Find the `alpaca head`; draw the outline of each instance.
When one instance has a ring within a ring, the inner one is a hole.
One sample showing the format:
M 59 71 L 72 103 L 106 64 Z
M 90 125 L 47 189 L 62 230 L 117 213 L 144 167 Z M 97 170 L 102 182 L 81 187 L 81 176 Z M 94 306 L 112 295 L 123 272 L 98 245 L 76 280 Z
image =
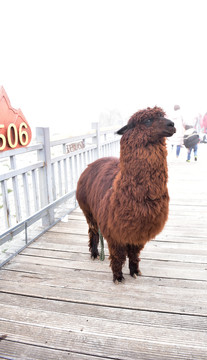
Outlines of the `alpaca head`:
M 164 111 L 160 107 L 149 108 L 141 110 L 132 115 L 128 122 L 129 123 L 116 132 L 117 134 L 122 135 L 129 132 L 136 132 L 138 136 L 143 138 L 149 142 L 155 142 L 165 137 L 169 137 L 173 135 L 176 131 L 174 124 L 171 120 L 166 119 Z

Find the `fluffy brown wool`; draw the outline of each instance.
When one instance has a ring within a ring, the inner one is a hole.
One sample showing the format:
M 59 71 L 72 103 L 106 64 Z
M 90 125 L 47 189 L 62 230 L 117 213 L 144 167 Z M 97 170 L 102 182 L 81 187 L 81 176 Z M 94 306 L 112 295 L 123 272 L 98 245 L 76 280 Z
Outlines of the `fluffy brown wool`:
M 129 265 L 130 275 L 135 277 L 141 273 L 139 269 L 139 255 L 145 244 L 162 231 L 168 216 L 169 194 L 168 196 L 167 182 L 168 178 L 166 141 L 165 137 L 172 136 L 176 130 L 172 121 L 166 119 L 164 111 L 159 106 L 138 111 L 130 118 L 127 125 L 120 129 L 117 133 L 123 135 L 120 144 L 120 159 L 111 157 L 99 159 L 88 166 L 79 178 L 77 189 L 77 199 L 89 226 L 89 246 L 93 259 L 99 255 L 97 247 L 99 239 L 98 228 L 107 241 L 109 250 L 114 283 L 120 282 L 124 279 L 122 269 L 127 255 L 129 259 Z

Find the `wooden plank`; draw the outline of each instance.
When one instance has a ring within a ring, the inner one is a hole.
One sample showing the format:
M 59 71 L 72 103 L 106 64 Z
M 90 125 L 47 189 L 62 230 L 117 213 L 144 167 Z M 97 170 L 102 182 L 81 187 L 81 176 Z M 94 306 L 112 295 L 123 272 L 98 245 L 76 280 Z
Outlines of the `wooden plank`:
M 49 300 L 49 311 L 56 313 L 76 315 L 83 317 L 88 317 L 92 318 L 109 320 L 127 324 L 137 324 L 145 326 L 176 328 L 188 330 L 197 330 L 207 332 L 207 325 L 206 318 L 201 316 L 191 316 L 187 314 L 178 314 L 159 312 L 142 311 L 116 307 L 96 306 L 94 309 L 94 305 L 63 301 Z M 30 297 L 12 294 L 0 293 L 0 304 L 2 304 L 19 307 L 25 309 L 32 309 L 35 311 L 43 310 L 44 311 L 48 311 L 48 303 L 47 299 L 41 298 Z
M 197 219 L 192 220 L 192 224 L 190 220 L 190 224 L 189 222 L 189 218 L 185 220 L 181 219 L 179 223 L 176 220 L 176 219 L 172 221 L 168 221 L 162 233 L 179 233 L 180 236 L 191 236 L 193 235 L 197 237 L 205 237 L 205 235 L 206 225 L 204 219 L 199 224 Z M 88 231 L 88 226 L 85 220 L 81 217 L 81 219 L 80 220 L 77 216 L 78 219 L 71 219 L 66 222 L 63 223 L 61 222 L 54 226 L 50 231 L 65 232 L 70 232 L 72 227 L 72 229 L 77 227 L 77 226 L 82 229 L 85 229 L 86 235 Z
M 149 251 L 157 251 L 166 253 L 171 252 L 171 253 L 186 254 L 190 254 L 207 255 L 207 247 L 205 243 L 197 243 L 197 242 L 189 244 L 190 243 L 170 242 L 172 243 L 161 241 L 154 240 L 145 245 L 145 247 L 141 253 L 142 254 L 143 254 Z
M 68 215 L 68 220 L 81 220 L 79 221 L 84 220 L 85 222 L 85 218 L 82 212 L 83 211 L 78 210 L 80 211 L 74 211 Z M 76 210 L 79 209 L 78 207 Z
M 179 234 L 175 234 L 175 233 L 171 235 L 169 233 L 165 232 L 166 233 L 162 232 L 164 233 L 159 234 L 155 239 L 150 242 L 151 243 L 155 241 L 173 243 L 179 243 L 194 244 L 198 244 L 198 247 L 199 246 L 203 244 L 206 245 L 206 241 L 205 237 L 187 236 L 182 236 Z M 44 239 L 50 238 L 51 240 L 54 238 L 58 238 L 57 242 L 62 240 L 63 239 L 67 240 L 67 239 L 72 241 L 72 239 L 75 234 L 74 240 L 75 239 L 81 239 L 85 235 L 87 240 L 88 239 L 86 231 L 82 230 L 72 229 L 71 227 L 70 233 L 68 232 L 62 231 L 49 231 L 45 236 L 44 234 Z M 56 234 L 52 235 L 53 232 Z
M 88 245 L 88 234 L 72 234 L 52 232 L 48 232 L 39 239 L 32 244 L 32 247 L 38 247 L 38 243 L 41 246 L 45 244 L 45 246 L 51 246 L 48 244 L 57 244 L 57 246 L 63 244 L 70 246 L 71 245 L 79 245 L 84 247 Z M 188 247 L 193 249 L 197 249 L 206 250 L 206 241 L 192 238 L 189 241 L 189 238 L 182 238 L 176 237 L 174 240 L 166 238 L 162 238 L 158 236 L 155 240 L 149 242 L 149 245 L 155 244 L 160 247 L 161 246 L 165 246 L 168 248 L 174 248 L 175 245 L 181 248 L 185 248 Z M 144 246 L 147 247 L 148 243 Z
M 176 343 L 173 337 L 173 332 L 170 337 L 171 342 L 164 336 L 161 337 L 165 339 L 164 343 L 159 337 L 156 332 L 154 337 L 147 333 L 148 328 L 141 327 L 134 338 L 129 338 L 122 335 L 122 325 L 119 329 L 119 336 L 109 335 L 105 336 L 99 333 L 93 334 L 85 332 L 84 327 L 75 332 L 58 328 L 54 329 L 52 328 L 35 326 L 31 324 L 9 322 L 5 321 L 0 321 L 0 331 L 7 334 L 7 339 L 11 341 L 14 340 L 25 344 L 36 345 L 38 346 L 44 344 L 45 347 L 71 351 L 82 354 L 82 353 L 114 359 L 114 353 L 117 359 L 124 360 L 141 358 L 145 360 L 154 359 L 163 359 L 172 360 L 175 356 L 179 359 L 195 359 L 206 360 L 206 350 L 207 352 L 206 342 L 202 343 L 202 339 L 206 340 L 206 334 L 188 332 L 187 344 L 184 343 L 185 334 L 178 339 L 178 343 Z M 98 327 L 102 329 L 102 322 Z
M 183 343 L 187 346 L 191 345 L 192 340 L 194 341 L 193 345 L 197 347 L 201 346 L 207 349 L 207 332 L 198 330 L 196 334 L 186 330 L 177 328 L 159 327 L 153 327 L 150 325 L 143 326 L 137 323 L 127 323 L 105 319 L 93 318 L 83 316 L 56 312 L 52 312 L 48 310 L 41 310 L 37 311 L 32 309 L 18 307 L 4 304 L 5 305 L 0 305 L 0 310 L 3 310 L 2 320 L 7 319 L 11 322 L 19 323 L 42 327 L 46 327 L 52 329 L 60 329 L 78 333 L 85 332 L 83 333 L 93 334 L 101 336 L 126 338 L 152 342 L 156 337 L 160 343 L 166 343 L 170 337 L 173 343 L 178 345 Z
M 186 286 L 183 290 L 179 284 L 178 288 L 175 281 L 169 285 L 160 279 L 159 282 L 147 281 L 143 280 L 142 281 L 133 282 L 129 278 L 129 284 L 125 284 L 124 289 L 126 288 L 124 296 L 122 300 L 122 307 L 129 308 L 128 304 L 130 300 L 131 296 L 133 296 L 134 300 L 133 308 L 145 310 L 149 310 L 151 305 L 155 311 L 159 311 L 168 312 L 169 306 L 168 302 L 172 304 L 173 293 L 177 292 L 177 298 L 174 302 L 171 308 L 172 313 L 192 313 L 192 309 L 196 309 L 197 313 L 201 315 L 206 313 L 205 297 L 206 295 L 206 287 L 203 283 L 200 288 L 196 287 L 197 298 L 193 297 L 195 291 L 194 287 L 190 283 L 184 282 L 182 283 Z M 11 281 L 8 276 L 9 275 L 11 279 L 11 274 L 5 274 L 1 278 L 2 284 L 5 288 L 1 290 L 7 292 L 12 290 L 17 294 L 22 294 L 17 288 L 17 284 L 24 281 L 25 286 L 30 286 L 30 290 L 35 297 L 38 291 L 38 296 L 45 297 L 48 289 L 52 288 L 60 293 L 58 299 L 63 300 L 62 296 L 68 296 L 67 293 L 69 289 L 76 290 L 74 294 L 83 291 L 83 293 L 91 291 L 95 294 L 96 304 L 104 293 L 104 295 L 108 305 L 119 306 L 119 301 L 114 305 L 114 301 L 110 304 L 109 289 L 113 295 L 119 294 L 121 296 L 123 291 L 123 287 L 119 289 L 115 290 L 113 284 L 108 281 L 104 281 L 104 277 L 102 275 L 102 282 L 98 283 L 94 290 L 94 282 L 99 280 L 101 276 L 93 277 L 92 278 L 91 273 L 86 273 L 85 276 L 74 276 L 74 274 L 68 272 L 64 272 L 61 277 L 60 273 L 56 278 L 52 277 L 49 278 L 41 275 L 14 273 L 13 272 Z M 70 275 L 70 282 L 66 284 L 63 277 L 67 274 Z M 187 298 L 181 302 L 182 305 L 178 306 L 183 296 Z M 8 286 L 3 284 L 7 281 L 9 282 Z M 49 297 L 53 298 L 53 291 Z M 148 299 L 148 303 L 146 306 L 146 297 Z M 151 283 L 151 291 L 148 289 Z M 89 302 L 93 304 L 93 299 Z M 153 297 L 150 295 L 153 291 Z M 137 290 L 137 294 L 133 293 Z M 30 296 L 32 293 L 26 294 Z
M 118 288 L 111 282 L 111 285 L 103 283 L 95 287 L 95 282 L 91 282 L 86 273 L 85 280 L 81 282 L 70 282 L 68 278 L 68 284 L 55 281 L 44 280 L 39 286 L 37 281 L 33 282 L 25 282 L 25 287 L 20 287 L 18 281 L 16 282 L 1 280 L 1 292 L 18 294 L 28 296 L 32 296 L 55 300 L 76 302 L 86 304 L 118 307 L 132 309 L 167 312 L 193 315 L 207 316 L 206 291 L 202 290 L 198 291 L 196 298 L 194 289 L 176 289 L 176 299 L 174 296 L 175 292 L 175 288 L 160 287 L 150 289 L 146 287 L 146 284 L 142 286 L 139 281 L 126 277 L 128 283 Z
M 5 280 L 8 276 L 9 281 L 12 282 L 12 280 L 17 281 L 15 277 L 22 276 L 22 279 L 18 279 L 18 281 L 25 281 L 26 284 L 32 277 L 32 281 L 46 282 L 51 280 L 57 279 L 56 284 L 58 287 L 64 279 L 70 279 L 70 281 L 66 280 L 65 286 L 68 288 L 71 286 L 80 289 L 83 284 L 81 282 L 87 281 L 85 288 L 93 287 L 93 290 L 98 290 L 100 286 L 106 286 L 106 290 L 114 286 L 111 280 L 110 271 L 108 267 L 104 270 L 98 272 L 87 270 L 63 268 L 52 266 L 37 265 L 33 264 L 28 265 L 28 263 L 16 264 L 12 263 L 8 270 L 0 271 L 0 278 Z M 159 287 L 169 287 L 173 288 L 173 291 L 180 291 L 180 289 L 190 289 L 195 291 L 202 290 L 206 291 L 206 281 L 201 281 L 172 278 L 168 278 L 151 276 L 142 276 L 137 279 L 132 278 L 126 273 L 127 282 L 124 284 L 124 288 L 127 287 L 127 292 L 132 285 L 132 292 L 136 291 L 140 292 L 140 285 L 146 292 L 148 288 L 154 291 L 160 291 Z M 120 291 L 123 291 L 122 285 L 120 285 Z M 94 282 L 96 283 L 96 287 L 94 289 Z
M 77 225 L 86 230 L 87 232 L 88 226 L 86 222 L 87 221 L 75 220 L 71 220 L 66 223 L 67 222 L 61 222 L 57 223 L 53 228 L 52 226 L 53 231 L 61 231 L 65 230 L 65 232 L 70 231 L 70 227 L 75 228 L 77 227 Z
M 169 253 L 181 255 L 200 255 L 207 256 L 207 249 L 205 243 L 200 244 L 195 244 L 172 242 L 171 243 L 162 241 L 156 241 L 154 240 L 145 246 L 145 247 L 141 253 L 141 258 L 147 258 L 145 254 L 151 252 L 155 253 L 157 252 L 162 253 L 167 255 Z M 37 249 L 42 250 L 40 249 L 51 251 L 49 250 L 58 251 L 65 251 L 85 253 L 89 255 L 89 250 L 87 245 L 88 243 L 88 237 L 83 237 L 77 236 L 77 238 L 71 240 L 66 237 L 65 242 L 64 240 L 60 241 L 59 237 L 48 237 L 43 240 L 39 239 L 38 241 L 31 244 L 29 249 Z M 108 249 L 107 244 L 108 243 L 104 242 L 105 246 L 105 254 L 108 254 Z M 22 255 L 26 253 L 25 251 Z
M 0 272 L 0 311 L 1 315 L 0 330 L 2 335 L 7 335 L 1 342 L 0 357 L 28 359 L 72 358 L 77 359 L 142 359 L 146 360 L 177 359 L 206 359 L 207 347 L 207 303 L 206 299 L 207 283 L 207 266 L 206 227 L 207 201 L 205 181 L 198 180 L 202 173 L 206 179 L 205 167 L 186 167 L 182 164 L 176 163 L 171 166 L 169 176 L 169 185 L 171 198 L 169 219 L 162 233 L 153 241 L 147 244 L 141 255 L 141 269 L 144 275 L 135 280 L 129 276 L 128 260 L 124 268 L 125 283 L 115 287 L 112 281 L 112 274 L 109 265 L 107 245 L 105 243 L 106 257 L 105 262 L 91 261 L 88 249 L 88 228 L 84 217 L 80 209 L 70 214 L 66 223 L 60 223 L 34 243 Z
M 73 228 L 72 226 L 69 228 L 61 224 L 62 226 L 57 227 L 59 228 L 55 228 L 55 226 L 50 229 L 49 232 L 64 233 L 77 234 L 82 235 L 86 235 L 88 234 L 88 230 L 85 224 L 81 225 L 77 227 L 76 228 L 74 224 Z
M 183 242 L 187 242 L 191 243 L 195 241 L 198 242 L 202 243 L 206 243 L 206 241 L 205 232 L 201 229 L 199 230 L 199 234 L 195 231 L 194 233 L 190 233 L 190 236 L 189 234 L 189 230 L 184 230 L 183 228 L 180 232 L 178 228 L 175 232 L 172 228 L 172 230 L 164 231 L 158 235 L 157 234 L 156 240 L 161 240 L 173 242 L 176 241 Z M 77 225 L 77 227 L 74 226 L 68 227 L 67 226 L 62 224 L 58 227 L 50 228 L 49 232 L 54 232 L 58 234 L 63 233 L 68 234 L 87 235 L 88 233 L 88 229 L 86 225 L 84 224 Z
M 181 220 L 179 224 L 174 219 L 173 222 L 168 221 L 162 233 L 155 238 L 162 238 L 169 237 L 167 238 L 180 237 L 188 239 L 195 238 L 202 241 L 206 239 L 206 232 L 205 234 L 206 227 L 204 219 L 202 221 L 199 217 L 201 223 L 197 223 L 195 218 L 190 224 L 189 219 L 185 220 Z M 86 222 L 82 216 L 80 221 L 78 215 L 75 219 L 71 219 L 66 223 L 63 224 L 62 222 L 59 223 L 50 230 L 50 232 L 58 232 L 82 234 L 83 235 L 88 233 L 88 226 Z
M 186 206 L 200 207 L 205 206 L 206 208 L 207 203 L 206 199 L 203 195 L 205 194 L 203 193 L 201 193 L 197 195 L 193 194 L 192 193 L 192 197 L 187 196 L 183 196 L 183 193 L 179 192 L 181 193 L 176 194 L 176 197 L 174 194 L 173 197 L 172 203 L 178 205 L 182 205 L 184 202 Z M 173 190 L 176 191 L 176 189 Z
M 47 233 L 41 236 L 41 238 L 40 238 L 33 243 L 34 246 L 39 243 L 39 242 L 43 244 L 46 243 L 46 244 L 52 242 L 50 243 L 69 244 L 70 246 L 70 243 L 75 244 L 83 243 L 88 244 L 88 234 L 81 235 L 79 234 L 74 234 L 60 233 L 48 231 Z
M 167 254 L 170 253 L 175 253 L 179 255 L 200 255 L 207 256 L 207 249 L 205 243 L 187 243 L 171 242 L 171 243 L 163 241 L 156 241 L 154 240 L 145 245 L 145 248 L 142 250 L 141 255 L 142 259 L 148 252 L 162 252 Z M 32 249 L 41 249 L 56 250 L 69 251 L 73 252 L 73 245 L 81 247 L 83 253 L 88 253 L 88 237 L 83 236 L 83 237 L 77 235 L 77 238 L 73 237 L 72 240 L 66 236 L 62 236 L 60 242 L 60 239 L 54 236 L 46 238 L 43 240 L 40 239 L 38 242 L 34 242 L 30 247 L 29 250 L 25 250 L 23 254 L 24 254 L 28 251 L 32 251 Z M 107 243 L 108 242 L 104 241 L 105 248 L 105 252 L 108 253 L 108 248 Z M 65 238 L 65 243 L 63 242 Z
M 163 236 L 172 236 L 189 237 L 189 238 L 193 237 L 198 238 L 202 238 L 206 239 L 206 235 L 204 229 L 205 228 L 197 227 L 198 228 L 192 227 L 193 228 L 189 227 L 189 228 L 184 226 L 182 227 L 169 226 L 162 232 Z
M 67 359 L 74 360 L 91 360 L 91 355 L 82 354 L 78 353 L 74 353 L 73 350 L 69 351 L 70 350 L 59 350 L 52 348 L 44 347 L 41 344 L 40 346 L 21 343 L 15 341 L 11 341 L 6 339 L 1 341 L 0 352 L 0 359 L 20 359 L 29 360 L 33 359 L 44 360 L 48 359 L 51 360 L 69 360 Z M 106 357 L 99 357 L 93 356 L 93 360 L 102 360 Z
M 161 261 L 152 260 L 142 260 L 141 269 L 143 273 L 147 276 L 167 277 L 172 278 L 183 278 L 195 280 L 203 280 L 207 281 L 207 268 L 206 264 L 195 263 L 192 268 L 191 264 L 179 262 L 174 263 L 169 261 L 167 267 L 165 262 Z M 53 266 L 64 268 L 75 268 L 85 270 L 103 271 L 103 268 L 108 271 L 109 262 L 107 262 L 107 258 L 104 262 L 98 261 L 88 261 L 84 262 L 76 260 L 72 261 L 66 261 L 62 259 L 55 259 L 36 257 L 31 257 L 26 255 L 24 256 L 20 256 L 18 260 L 18 264 L 23 263 L 42 265 Z
M 143 251 L 141 257 L 142 259 L 146 259 L 166 261 L 186 262 L 191 263 L 200 263 L 207 264 L 207 250 L 204 256 L 201 251 L 201 255 L 190 254 L 179 254 L 177 249 L 174 253 L 169 250 L 169 254 L 165 248 L 163 252 L 156 249 L 156 251 Z M 23 255 L 36 256 L 62 259 L 73 260 L 77 259 L 77 252 L 81 252 L 78 255 L 79 259 L 89 260 L 88 249 L 85 249 L 84 254 L 82 247 L 79 247 L 76 252 L 72 251 L 68 246 L 68 251 L 57 251 L 57 249 L 54 250 L 44 249 L 27 248 L 22 254 Z M 108 255 L 108 250 L 105 249 L 105 255 Z M 87 254 L 87 256 L 84 255 Z
M 206 240 L 205 236 L 201 237 L 199 237 L 187 234 L 187 236 L 181 235 L 177 233 L 177 234 L 175 233 L 163 232 L 156 237 L 156 240 L 159 241 L 174 242 L 188 243 L 190 244 L 195 243 L 206 244 Z

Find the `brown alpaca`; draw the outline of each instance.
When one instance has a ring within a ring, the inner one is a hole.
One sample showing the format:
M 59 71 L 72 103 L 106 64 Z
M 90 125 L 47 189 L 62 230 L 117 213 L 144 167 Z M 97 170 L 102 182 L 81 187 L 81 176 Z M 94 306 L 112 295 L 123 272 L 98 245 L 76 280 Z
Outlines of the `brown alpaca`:
M 169 196 L 167 186 L 168 177 L 166 139 L 175 133 L 174 123 L 164 117 L 165 113 L 160 107 L 154 107 L 139 111 L 130 118 L 127 125 L 120 129 L 117 133 L 123 135 L 120 144 L 120 159 L 111 157 L 99 159 L 88 166 L 80 177 L 77 187 L 77 199 L 89 226 L 89 246 L 92 258 L 99 256 L 97 247 L 99 241 L 98 228 L 107 241 L 109 250 L 114 283 L 124 281 L 122 267 L 128 255 L 130 275 L 135 277 L 141 274 L 139 267 L 139 255 L 145 244 L 161 232 L 168 217 Z

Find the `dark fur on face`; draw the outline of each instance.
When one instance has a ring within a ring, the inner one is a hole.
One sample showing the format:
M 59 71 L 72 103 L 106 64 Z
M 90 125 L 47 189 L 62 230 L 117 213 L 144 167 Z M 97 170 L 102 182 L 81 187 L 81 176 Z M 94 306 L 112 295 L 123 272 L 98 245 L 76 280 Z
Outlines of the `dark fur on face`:
M 159 134 L 161 135 L 158 137 L 172 136 L 175 131 L 174 124 L 174 123 L 164 117 L 165 115 L 164 111 L 160 108 L 156 107 L 152 108 L 154 109 L 148 108 L 145 110 L 141 110 L 137 112 L 129 119 L 128 124 L 123 127 L 119 130 L 118 129 L 117 134 L 122 135 L 126 133 L 128 131 L 133 129 L 137 129 L 142 131 L 145 127 L 151 127 L 155 128 L 155 129 L 158 134 L 158 129 L 160 129 Z M 163 132 L 162 134 L 162 130 L 163 128 Z

